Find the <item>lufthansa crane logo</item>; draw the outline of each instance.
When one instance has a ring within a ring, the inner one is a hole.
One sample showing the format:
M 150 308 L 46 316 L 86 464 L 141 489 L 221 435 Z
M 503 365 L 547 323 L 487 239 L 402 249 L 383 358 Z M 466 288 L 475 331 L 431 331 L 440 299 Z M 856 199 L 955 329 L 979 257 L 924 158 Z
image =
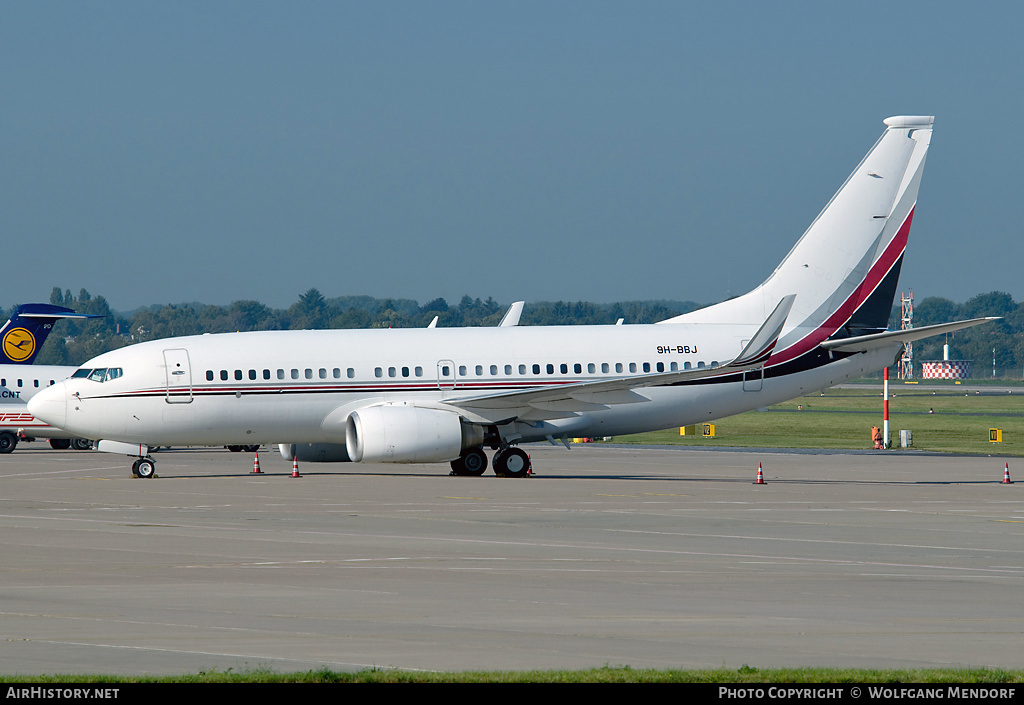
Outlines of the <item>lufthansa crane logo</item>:
M 30 358 L 35 351 L 36 343 L 34 336 L 29 330 L 22 328 L 14 328 L 5 335 L 2 342 L 3 350 L 7 357 L 14 362 L 21 362 Z

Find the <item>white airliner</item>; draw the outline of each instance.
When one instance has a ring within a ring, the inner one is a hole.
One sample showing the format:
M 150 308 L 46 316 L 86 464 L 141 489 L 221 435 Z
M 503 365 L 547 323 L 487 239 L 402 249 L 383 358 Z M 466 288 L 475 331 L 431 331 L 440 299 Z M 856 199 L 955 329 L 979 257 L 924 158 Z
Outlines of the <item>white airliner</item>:
M 158 444 L 224 445 L 287 442 L 291 453 L 322 461 L 421 463 L 450 462 L 455 475 L 480 475 L 487 469 L 486 447 L 496 450 L 491 467 L 500 476 L 525 476 L 529 457 L 517 444 L 531 441 L 625 434 L 704 422 L 775 403 L 871 373 L 895 362 L 906 342 L 984 322 L 978 319 L 904 331 L 886 331 L 932 130 L 933 117 L 903 116 L 886 119 L 883 135 L 769 278 L 746 295 L 652 325 L 239 332 L 151 341 L 109 352 L 90 360 L 70 379 L 36 395 L 28 405 L 34 416 L 98 442 L 97 449 L 134 456 L 133 473 L 150 477 L 156 469 L 147 448 Z

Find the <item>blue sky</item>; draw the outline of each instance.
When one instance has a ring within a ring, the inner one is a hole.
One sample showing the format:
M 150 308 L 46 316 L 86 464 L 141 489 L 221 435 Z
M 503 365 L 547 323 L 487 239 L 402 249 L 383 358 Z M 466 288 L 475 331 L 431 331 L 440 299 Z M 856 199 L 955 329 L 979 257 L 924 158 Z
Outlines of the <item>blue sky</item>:
M 711 302 L 752 289 L 768 275 L 882 132 L 882 118 L 899 114 L 936 114 L 936 127 L 901 280 L 918 301 L 933 294 L 959 300 L 997 289 L 1023 300 L 1020 181 L 1022 142 L 1012 117 L 1021 113 L 1022 7 L 1014 3 L 870 2 L 334 2 L 0 2 L 0 226 L 5 247 L 2 305 L 48 299 L 52 286 L 104 295 L 115 309 L 191 301 L 221 304 L 248 298 L 283 308 L 312 286 L 328 297 L 355 294 L 457 302 L 463 294 L 500 301 L 677 299 Z

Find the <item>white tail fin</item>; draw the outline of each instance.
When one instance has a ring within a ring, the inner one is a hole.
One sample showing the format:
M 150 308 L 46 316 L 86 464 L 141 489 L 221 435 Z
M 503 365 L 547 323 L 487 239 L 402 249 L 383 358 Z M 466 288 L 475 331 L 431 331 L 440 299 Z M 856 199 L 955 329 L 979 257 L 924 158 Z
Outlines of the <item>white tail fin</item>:
M 902 116 L 885 119 L 886 130 L 769 278 L 756 289 L 743 296 L 663 322 L 717 322 L 758 323 L 788 295 L 797 295 L 776 351 L 789 350 L 788 358 L 807 351 L 825 339 L 870 334 L 886 329 L 916 201 L 934 118 L 930 116 Z

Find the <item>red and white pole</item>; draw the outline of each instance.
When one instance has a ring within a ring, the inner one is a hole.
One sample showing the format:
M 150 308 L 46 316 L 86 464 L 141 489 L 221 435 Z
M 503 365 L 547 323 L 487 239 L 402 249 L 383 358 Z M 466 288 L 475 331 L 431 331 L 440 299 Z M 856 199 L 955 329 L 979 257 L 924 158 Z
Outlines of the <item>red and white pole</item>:
M 889 393 L 889 367 L 884 367 L 883 399 L 883 438 L 882 440 L 883 448 L 889 448 Z

